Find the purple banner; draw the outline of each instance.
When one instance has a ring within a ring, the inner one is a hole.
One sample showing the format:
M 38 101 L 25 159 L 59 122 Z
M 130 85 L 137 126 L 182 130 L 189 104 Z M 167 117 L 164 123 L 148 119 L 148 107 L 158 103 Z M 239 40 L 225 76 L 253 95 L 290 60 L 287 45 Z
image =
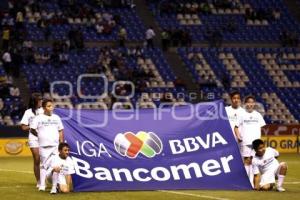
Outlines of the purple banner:
M 96 111 L 97 110 L 75 110 L 57 109 L 56 113 L 62 117 L 65 129 L 65 138 L 71 147 L 71 156 L 75 164 L 76 173 L 73 178 L 74 191 L 102 191 L 125 190 L 204 189 L 250 190 L 251 186 L 247 177 L 237 145 L 233 136 L 222 101 L 195 104 L 155 109 Z

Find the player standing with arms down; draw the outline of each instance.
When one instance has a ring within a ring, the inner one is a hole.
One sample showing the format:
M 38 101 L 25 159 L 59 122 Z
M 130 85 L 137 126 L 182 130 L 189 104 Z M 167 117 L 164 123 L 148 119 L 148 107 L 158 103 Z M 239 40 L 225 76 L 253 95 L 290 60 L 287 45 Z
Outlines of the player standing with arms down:
M 41 186 L 40 185 L 39 183 L 40 179 L 40 165 L 39 146 L 38 137 L 33 134 L 28 130 L 30 130 L 30 125 L 32 122 L 35 116 L 36 116 L 43 113 L 43 109 L 41 108 L 42 104 L 42 98 L 41 94 L 37 93 L 33 93 L 30 99 L 28 108 L 25 112 L 21 120 L 21 126 L 22 130 L 27 131 L 29 131 L 28 140 L 28 143 L 32 154 L 33 160 L 33 165 L 34 173 L 37 183 L 37 187 Z
M 42 106 L 44 110 L 44 113 L 34 118 L 33 122 L 30 126 L 32 133 L 37 135 L 38 137 L 40 147 L 39 150 L 41 163 L 40 174 L 40 184 L 39 191 L 45 191 L 46 185 L 46 177 L 47 169 L 46 164 L 50 161 L 52 156 L 58 154 L 58 147 L 59 143 L 63 142 L 63 125 L 59 116 L 53 113 L 54 108 L 52 100 L 43 100 Z
M 233 132 L 236 139 L 236 141 L 238 137 L 235 134 L 234 127 L 238 124 L 240 116 L 243 114 L 241 113 L 245 111 L 244 110 L 240 105 L 241 105 L 241 96 L 239 92 L 235 91 L 230 94 L 231 104 L 230 106 L 226 106 L 225 108 L 230 124 L 232 131 Z
M 47 170 L 47 176 L 48 178 L 52 178 L 52 188 L 50 192 L 52 194 L 56 194 L 57 192 L 57 183 L 58 185 L 59 191 L 63 193 L 67 193 L 71 191 L 72 189 L 72 183 L 71 174 L 75 174 L 75 169 L 72 161 L 70 157 L 69 158 L 70 149 L 69 145 L 66 143 L 60 143 L 58 147 L 59 153 L 59 155 L 55 155 L 52 159 L 48 169 Z
M 238 140 L 240 144 L 240 148 L 241 156 L 243 157 L 244 161 L 245 168 L 252 186 L 253 186 L 253 173 L 251 164 L 251 160 L 253 155 L 252 142 L 257 139 L 261 139 L 261 128 L 266 124 L 261 114 L 258 112 L 254 110 L 256 102 L 254 97 L 252 96 L 247 96 L 245 99 L 245 103 L 246 109 L 242 114 L 237 125 L 235 127 L 235 132 L 238 138 Z
M 271 190 L 275 184 L 275 177 L 278 177 L 278 180 L 276 188 L 278 192 L 284 192 L 285 190 L 282 186 L 287 170 L 287 164 L 284 162 L 279 163 L 277 159 L 279 155 L 278 151 L 270 147 L 265 148 L 264 142 L 262 140 L 258 139 L 253 141 L 252 146 L 256 153 L 252 161 L 254 176 L 254 189 L 259 190 Z M 260 173 L 261 177 L 260 179 L 259 175 Z

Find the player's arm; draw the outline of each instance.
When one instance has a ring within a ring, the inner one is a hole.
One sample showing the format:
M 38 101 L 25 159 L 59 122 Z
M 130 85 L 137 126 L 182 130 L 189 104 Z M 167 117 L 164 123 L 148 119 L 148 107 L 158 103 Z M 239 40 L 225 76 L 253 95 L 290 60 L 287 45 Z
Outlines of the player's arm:
M 32 134 L 36 136 L 38 136 L 38 134 L 36 130 L 36 129 L 31 128 L 29 129 Z
M 260 178 L 260 174 L 255 174 L 254 177 L 253 181 L 254 185 L 254 190 L 260 190 L 260 184 L 259 186 Z
M 46 173 L 48 177 L 49 176 L 53 176 L 51 175 L 55 172 L 59 173 L 61 169 L 61 167 L 57 166 L 52 166 L 48 168 Z
M 243 124 L 243 118 L 244 117 L 240 116 L 237 121 L 234 127 L 234 132 L 236 137 L 238 141 L 238 142 L 242 142 L 242 139 L 241 134 L 239 130 L 239 126 L 240 128 Z
M 21 129 L 24 131 L 29 131 L 30 129 L 29 125 L 21 124 Z
M 279 157 L 279 153 L 276 149 L 272 148 L 273 152 L 275 158 L 278 159 Z
M 64 134 L 63 129 L 61 130 L 59 130 L 59 141 L 60 143 L 64 142 Z
M 60 166 L 56 166 L 52 168 L 52 172 L 57 172 L 58 174 L 61 170 L 61 167 Z
M 25 112 L 21 120 L 21 129 L 24 131 L 29 131 L 30 128 L 29 123 L 29 118 L 27 112 Z
M 38 121 L 37 117 L 35 117 L 30 125 L 30 129 L 29 130 L 33 135 L 38 136 L 38 133 L 36 129 L 38 128 Z
M 60 143 L 64 142 L 64 131 L 63 133 L 64 127 L 60 118 L 58 117 L 59 122 L 58 126 L 59 136 L 59 141 Z
M 253 178 L 253 182 L 254 188 L 252 189 L 256 190 L 260 190 L 260 172 L 256 162 L 255 163 L 255 159 L 254 157 L 252 164 L 252 168 L 254 176 Z
M 263 135 L 263 128 L 266 124 L 266 123 L 262 115 L 260 113 L 259 122 L 260 127 L 261 135 Z
M 234 132 L 236 136 L 236 137 L 238 140 L 238 142 L 242 142 L 242 140 L 241 135 L 239 131 L 238 126 L 235 126 L 234 128 Z

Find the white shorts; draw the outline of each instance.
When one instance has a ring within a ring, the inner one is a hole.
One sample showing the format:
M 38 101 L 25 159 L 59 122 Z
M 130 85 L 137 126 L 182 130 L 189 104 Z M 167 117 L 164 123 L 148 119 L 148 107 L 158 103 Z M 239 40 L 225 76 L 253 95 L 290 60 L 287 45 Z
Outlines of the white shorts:
M 278 167 L 273 169 L 274 170 L 269 170 L 263 174 L 261 176 L 260 187 L 265 186 L 263 185 L 271 184 L 276 182 L 275 179 L 276 176 L 278 176 L 280 167 L 280 164 Z
M 56 146 L 49 146 L 47 147 L 39 147 L 40 158 L 41 162 L 41 166 L 42 166 L 46 169 L 50 166 L 53 156 L 54 156 L 58 154 L 58 147 Z
M 31 133 L 29 133 L 28 140 L 28 144 L 30 148 L 38 148 L 39 146 L 38 137 L 36 136 Z
M 250 157 L 255 155 L 255 153 L 253 149 L 252 150 L 252 145 L 240 145 L 240 152 L 242 157 Z

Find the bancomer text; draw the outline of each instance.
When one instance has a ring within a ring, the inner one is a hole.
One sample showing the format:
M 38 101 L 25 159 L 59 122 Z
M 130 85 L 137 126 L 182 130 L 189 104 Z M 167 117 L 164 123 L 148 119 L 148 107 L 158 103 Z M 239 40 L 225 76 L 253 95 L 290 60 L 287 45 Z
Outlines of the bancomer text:
M 230 161 L 234 159 L 232 155 L 226 157 L 222 157 L 218 160 L 212 159 L 207 160 L 202 163 L 198 163 L 194 162 L 187 164 L 180 164 L 173 166 L 166 167 L 158 166 L 151 169 L 141 168 L 137 168 L 133 170 L 130 170 L 126 168 L 113 168 L 109 169 L 104 167 L 96 167 L 91 169 L 89 163 L 81 159 L 75 158 L 77 157 L 72 157 L 75 165 L 76 174 L 79 176 L 90 179 L 95 178 L 101 181 L 118 181 L 116 182 L 126 181 L 130 182 L 135 181 L 143 182 L 156 181 L 162 181 L 187 179 L 192 179 L 194 175 L 196 178 L 200 178 L 204 176 L 216 176 L 222 173 L 230 173 L 231 171 L 229 164 Z

